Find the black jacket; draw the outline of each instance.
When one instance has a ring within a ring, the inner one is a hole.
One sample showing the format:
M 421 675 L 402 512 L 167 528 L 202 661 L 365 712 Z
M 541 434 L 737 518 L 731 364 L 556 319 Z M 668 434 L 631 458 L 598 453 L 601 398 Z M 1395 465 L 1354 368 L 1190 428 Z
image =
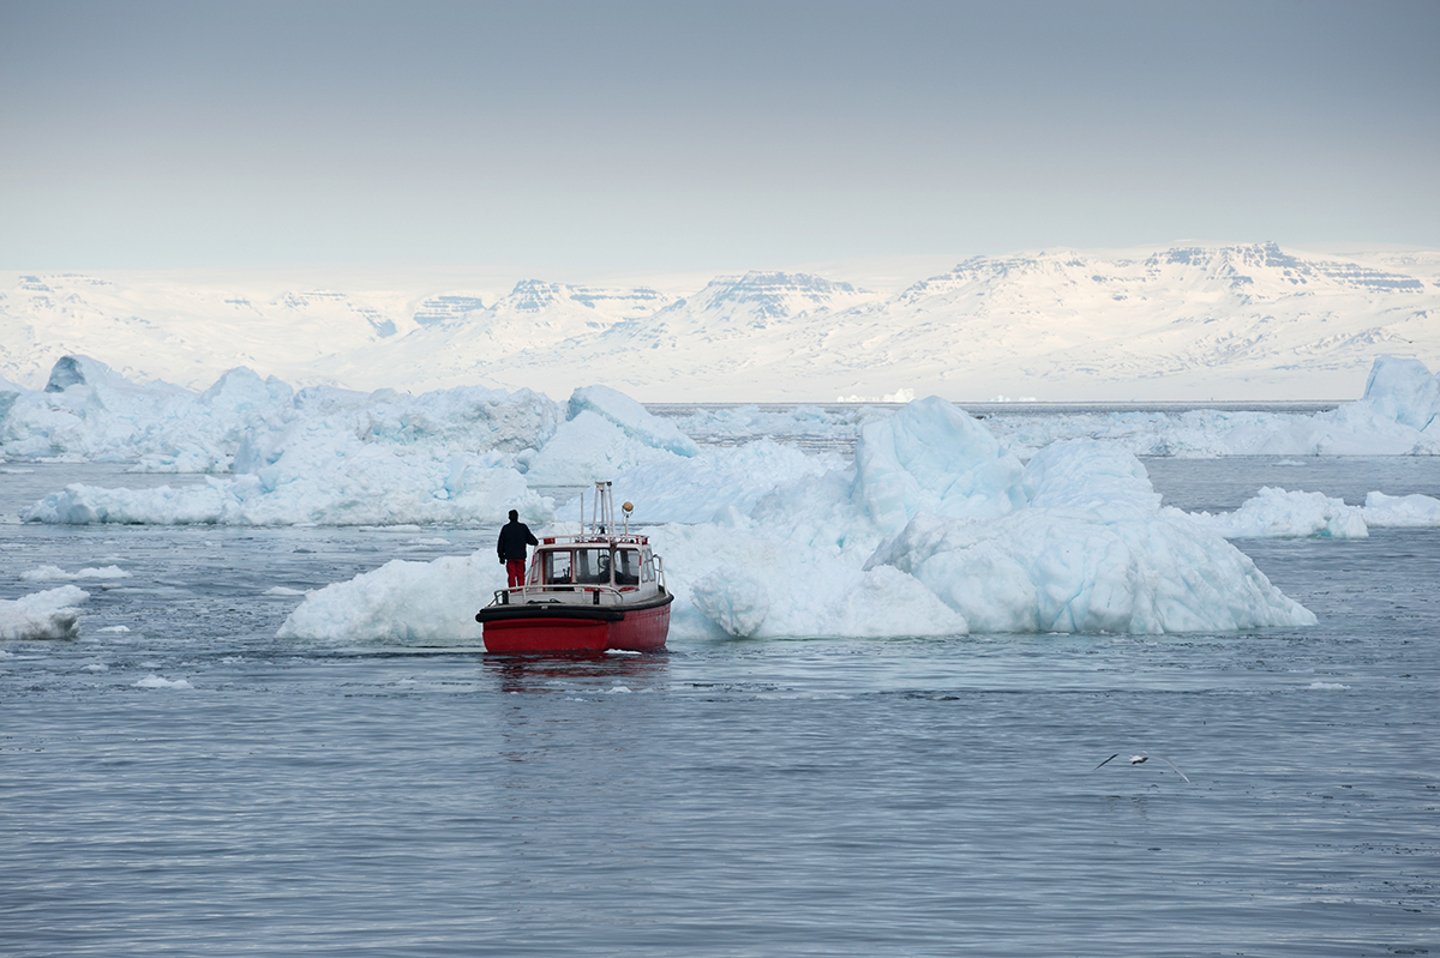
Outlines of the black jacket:
M 527 545 L 538 545 L 538 542 L 527 525 L 518 521 L 511 521 L 501 528 L 497 543 L 497 552 L 501 560 L 525 560 L 527 553 Z

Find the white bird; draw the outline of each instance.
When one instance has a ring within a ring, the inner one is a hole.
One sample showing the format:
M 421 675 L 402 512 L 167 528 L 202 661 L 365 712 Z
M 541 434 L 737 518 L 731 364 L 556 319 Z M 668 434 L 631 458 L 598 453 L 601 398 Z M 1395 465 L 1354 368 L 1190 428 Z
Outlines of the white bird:
M 1158 759 L 1168 765 L 1188 784 L 1191 780 L 1172 761 L 1160 756 L 1154 756 Z M 1147 753 L 1141 752 L 1130 756 L 1128 761 L 1130 765 L 1138 765 L 1146 763 L 1150 757 Z M 1118 757 L 1122 753 L 1115 753 L 1096 766 L 1096 770 Z

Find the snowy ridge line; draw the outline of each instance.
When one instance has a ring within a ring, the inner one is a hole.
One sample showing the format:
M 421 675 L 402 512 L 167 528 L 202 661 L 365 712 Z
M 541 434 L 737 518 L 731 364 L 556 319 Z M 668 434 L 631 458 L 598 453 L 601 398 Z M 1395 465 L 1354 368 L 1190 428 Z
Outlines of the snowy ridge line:
M 838 278 L 771 270 L 721 277 L 675 296 L 658 291 L 659 283 L 615 289 L 527 278 L 501 289 L 410 285 L 391 291 L 342 290 L 328 286 L 257 289 L 254 280 L 186 284 L 137 274 L 86 275 L 0 273 L 0 376 L 34 386 L 54 360 L 106 342 L 108 359 L 134 378 L 171 380 L 196 389 L 229 368 L 244 366 L 306 385 L 419 389 L 523 383 L 557 398 L 595 381 L 593 369 L 615 370 L 608 383 L 645 402 L 685 396 L 706 402 L 860 397 L 908 399 L 933 393 L 968 401 L 1005 395 L 1057 399 L 1193 399 L 1219 395 L 1263 399 L 1348 395 L 1375 352 L 1440 354 L 1440 252 L 1308 254 L 1261 243 L 1150 248 L 1121 252 L 1058 250 L 966 259 L 944 274 L 917 277 L 904 289 L 875 292 Z

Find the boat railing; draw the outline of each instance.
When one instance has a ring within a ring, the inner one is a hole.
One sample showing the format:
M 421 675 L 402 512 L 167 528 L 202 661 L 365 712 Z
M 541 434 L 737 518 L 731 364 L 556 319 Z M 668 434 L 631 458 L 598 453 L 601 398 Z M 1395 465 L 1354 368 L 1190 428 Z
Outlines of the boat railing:
M 648 536 L 635 533 L 582 533 L 580 534 L 563 534 L 544 536 L 541 541 L 544 546 L 557 545 L 604 544 L 648 545 Z
M 590 595 L 592 604 L 597 605 L 618 603 L 622 601 L 624 590 L 610 585 L 598 584 L 552 584 L 541 586 L 526 585 L 495 590 L 492 605 L 509 605 L 513 596 L 530 596 L 553 595 L 560 593 L 580 593 Z

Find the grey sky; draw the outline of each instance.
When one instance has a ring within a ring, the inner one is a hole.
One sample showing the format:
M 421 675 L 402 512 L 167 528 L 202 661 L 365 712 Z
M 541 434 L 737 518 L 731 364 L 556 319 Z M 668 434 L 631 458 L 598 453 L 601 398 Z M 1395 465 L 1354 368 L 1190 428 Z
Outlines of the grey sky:
M 1440 2 L 742 3 L 23 2 L 0 2 L 0 268 L 268 268 L 511 265 L 569 279 L 606 271 L 731 270 L 851 257 L 990 252 L 1046 246 L 1126 246 L 1184 238 L 1275 241 L 1300 247 L 1365 244 L 1440 245 Z

